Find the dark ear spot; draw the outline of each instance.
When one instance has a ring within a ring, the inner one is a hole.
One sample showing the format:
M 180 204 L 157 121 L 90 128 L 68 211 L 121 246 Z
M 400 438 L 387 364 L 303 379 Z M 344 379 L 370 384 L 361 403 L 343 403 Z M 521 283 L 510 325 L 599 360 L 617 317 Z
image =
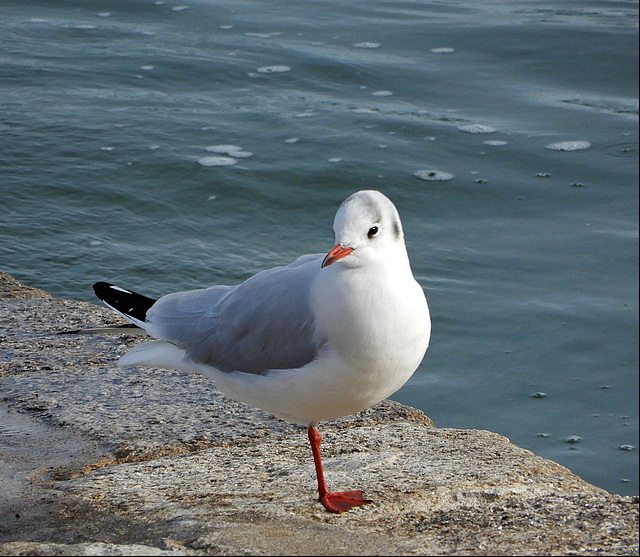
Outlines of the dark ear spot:
M 402 234 L 402 230 L 400 224 L 398 220 L 394 220 L 393 227 L 393 231 L 396 238 L 397 239 L 401 238 Z

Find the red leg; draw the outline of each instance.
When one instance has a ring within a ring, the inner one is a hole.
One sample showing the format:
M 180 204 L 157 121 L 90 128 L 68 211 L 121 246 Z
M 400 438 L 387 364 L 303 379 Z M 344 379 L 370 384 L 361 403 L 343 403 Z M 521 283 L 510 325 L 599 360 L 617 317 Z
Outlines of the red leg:
M 360 491 L 338 492 L 329 492 L 326 487 L 323 471 L 320 453 L 320 446 L 321 436 L 312 425 L 308 425 L 308 435 L 313 455 L 316 471 L 319 495 L 319 500 L 328 512 L 341 513 L 355 507 L 374 502 L 364 498 L 364 494 Z

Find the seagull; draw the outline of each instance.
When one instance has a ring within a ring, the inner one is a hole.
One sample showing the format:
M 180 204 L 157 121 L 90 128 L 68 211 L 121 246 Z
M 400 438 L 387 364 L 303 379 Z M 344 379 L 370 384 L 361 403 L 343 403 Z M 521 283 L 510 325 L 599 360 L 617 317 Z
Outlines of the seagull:
M 424 291 L 412 274 L 398 210 L 384 194 L 374 190 L 363 190 L 350 195 L 338 208 L 333 225 L 336 245 L 326 254 L 303 255 L 288 265 L 262 271 L 237 286 L 218 286 L 169 294 L 156 300 L 103 281 L 93 284 L 98 298 L 156 340 L 141 343 L 119 359 L 119 366 L 142 366 L 197 371 L 213 379 L 220 391 L 229 397 L 261 409 L 282 419 L 306 426 L 316 471 L 319 500 L 328 512 L 340 513 L 371 502 L 361 491 L 331 492 L 326 488 L 320 452 L 321 437 L 316 428 L 318 422 L 351 415 L 380 402 L 402 387 L 421 363 L 429 344 L 431 325 L 429 310 Z

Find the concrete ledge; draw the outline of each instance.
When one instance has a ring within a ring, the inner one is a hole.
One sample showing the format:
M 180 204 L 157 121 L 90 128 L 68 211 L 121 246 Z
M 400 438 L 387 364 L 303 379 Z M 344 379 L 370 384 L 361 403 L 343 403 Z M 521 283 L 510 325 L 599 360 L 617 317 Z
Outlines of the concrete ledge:
M 321 424 L 327 483 L 334 490 L 361 489 L 376 502 L 341 515 L 328 514 L 316 500 L 315 472 L 304 430 L 222 396 L 206 378 L 184 372 L 118 369 L 114 362 L 136 339 L 122 336 L 57 335 L 59 331 L 118 322 L 113 313 L 96 305 L 46 297 L 0 273 L 0 492 L 0 555 L 290 555 L 638 555 L 638 498 L 612 495 L 580 479 L 564 467 L 511 444 L 506 438 L 487 431 L 436 428 L 421 411 L 388 401 L 356 416 Z

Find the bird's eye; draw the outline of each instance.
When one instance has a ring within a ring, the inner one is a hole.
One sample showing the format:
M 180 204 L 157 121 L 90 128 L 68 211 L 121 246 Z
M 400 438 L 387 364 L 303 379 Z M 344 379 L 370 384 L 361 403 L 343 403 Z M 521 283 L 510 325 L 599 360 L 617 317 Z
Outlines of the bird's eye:
M 377 226 L 374 226 L 370 228 L 367 235 L 368 235 L 368 238 L 372 238 L 374 236 L 378 233 L 379 229 Z

